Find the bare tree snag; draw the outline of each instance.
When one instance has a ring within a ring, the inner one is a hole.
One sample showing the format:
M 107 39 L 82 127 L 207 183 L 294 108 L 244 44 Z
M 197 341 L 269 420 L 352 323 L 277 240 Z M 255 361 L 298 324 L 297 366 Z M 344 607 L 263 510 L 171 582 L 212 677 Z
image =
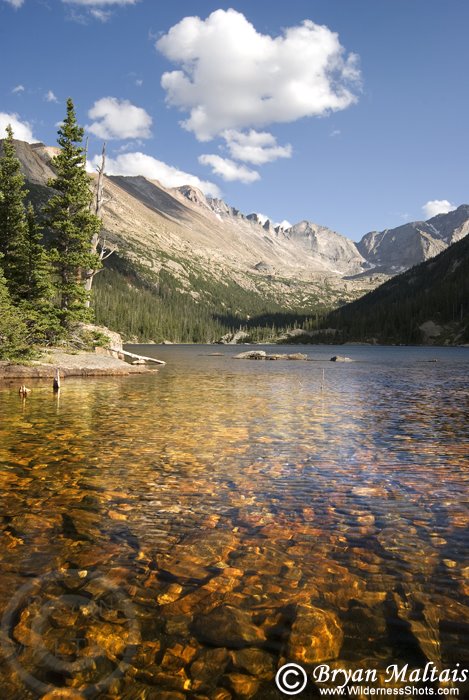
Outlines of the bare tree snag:
M 94 213 L 97 217 L 102 219 L 102 210 L 104 203 L 104 180 L 106 157 L 106 144 L 104 141 L 102 150 L 101 163 L 97 168 L 98 175 L 94 208 Z M 101 237 L 99 233 L 96 233 L 91 240 L 91 254 L 98 254 L 101 263 L 113 254 L 117 249 L 116 245 L 107 244 L 106 239 Z M 94 276 L 99 272 L 101 268 L 87 270 L 85 278 L 85 288 L 87 292 L 91 292 Z M 90 297 L 86 302 L 86 306 L 90 307 Z

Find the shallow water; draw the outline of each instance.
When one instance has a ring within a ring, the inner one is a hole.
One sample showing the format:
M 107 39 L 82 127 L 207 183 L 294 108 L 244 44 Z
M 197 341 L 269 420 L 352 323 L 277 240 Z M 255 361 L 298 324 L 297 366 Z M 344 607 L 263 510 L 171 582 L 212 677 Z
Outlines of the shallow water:
M 2 697 L 29 698 L 61 686 L 85 689 L 102 697 L 157 698 L 278 698 L 273 673 L 286 660 L 311 668 L 321 661 L 349 668 L 383 669 L 393 663 L 421 669 L 427 662 L 452 667 L 469 662 L 469 570 L 467 555 L 469 432 L 469 348 L 294 347 L 310 356 L 311 362 L 234 360 L 233 354 L 248 348 L 203 346 L 139 346 L 135 351 L 164 358 L 168 364 L 156 374 L 123 378 L 66 380 L 58 398 L 45 383 L 33 384 L 31 396 L 21 401 L 15 387 L 0 389 L 0 482 L 2 525 L 0 604 L 3 610 L 2 646 L 11 663 L 0 666 Z M 348 354 L 354 363 L 329 363 L 333 354 Z M 299 697 L 317 697 L 312 683 Z

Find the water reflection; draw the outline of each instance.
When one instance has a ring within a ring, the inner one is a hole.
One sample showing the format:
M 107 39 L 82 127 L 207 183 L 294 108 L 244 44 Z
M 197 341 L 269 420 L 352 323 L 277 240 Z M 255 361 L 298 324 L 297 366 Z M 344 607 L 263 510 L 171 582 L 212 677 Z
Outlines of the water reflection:
M 278 697 L 272 680 L 277 666 L 286 659 L 309 665 L 325 660 L 363 668 L 384 668 L 391 663 L 452 665 L 469 661 L 469 627 L 467 545 L 467 487 L 469 395 L 467 384 L 468 358 L 445 355 L 441 363 L 428 365 L 412 352 L 397 348 L 391 361 L 378 348 L 371 361 L 333 367 L 322 363 L 240 362 L 224 357 L 206 357 L 199 348 L 171 349 L 172 362 L 157 375 L 65 382 L 59 400 L 49 386 L 37 385 L 26 402 L 20 401 L 14 388 L 1 390 L 0 477 L 2 529 L 0 605 L 6 609 L 16 589 L 34 577 L 53 570 L 82 572 L 74 585 L 81 595 L 96 596 L 88 576 L 97 572 L 115 581 L 131 602 L 139 623 L 142 641 L 125 677 L 115 679 L 106 691 L 114 697 L 201 698 Z M 26 601 L 5 633 L 22 645 L 19 661 L 46 686 L 84 688 L 100 679 L 119 658 L 125 645 L 123 620 L 98 619 L 77 657 L 96 644 L 101 648 L 100 660 L 91 671 L 54 673 L 33 653 L 34 637 L 30 628 L 37 614 Z M 40 627 L 48 645 L 64 644 L 69 618 L 64 612 Z M 0 679 L 10 698 L 35 697 L 33 690 L 5 665 Z M 55 589 L 44 593 L 49 601 L 69 590 L 71 583 L 55 582 Z M 322 367 L 327 368 L 322 391 Z

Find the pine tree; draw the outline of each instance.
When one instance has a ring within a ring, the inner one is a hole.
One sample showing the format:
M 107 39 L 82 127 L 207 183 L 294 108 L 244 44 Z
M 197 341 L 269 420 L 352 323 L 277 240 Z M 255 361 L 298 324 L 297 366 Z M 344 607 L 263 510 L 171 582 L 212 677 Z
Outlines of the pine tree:
M 101 222 L 90 210 L 93 196 L 88 175 L 86 171 L 86 155 L 82 143 L 84 130 L 77 124 L 73 102 L 69 97 L 67 101 L 67 115 L 59 131 L 58 143 L 61 150 L 53 160 L 53 166 L 58 175 L 48 183 L 58 193 L 51 198 L 45 208 L 46 223 L 51 235 L 54 265 L 58 278 L 57 286 L 59 297 L 60 317 L 62 326 L 67 329 L 76 321 L 86 320 L 88 312 L 86 305 L 88 295 L 84 286 L 87 270 L 99 267 L 99 257 L 91 252 L 91 241 L 101 227 Z
M 20 307 L 24 315 L 31 333 L 33 342 L 42 344 L 54 341 L 61 335 L 58 310 L 55 304 L 56 291 L 52 281 L 52 267 L 50 257 L 42 243 L 41 227 L 39 226 L 33 205 L 29 203 L 26 210 L 27 234 L 24 243 L 23 268 L 23 286 L 20 290 Z
M 19 161 L 16 156 L 12 129 L 10 125 L 6 129 L 7 137 L 3 142 L 3 154 L 0 161 L 0 253 L 3 257 L 2 266 L 10 294 L 15 301 L 21 297 L 21 291 L 24 286 L 25 243 L 28 229 L 24 203 L 27 192 Z
M 30 348 L 27 337 L 27 329 L 19 309 L 15 307 L 11 299 L 3 272 L 0 266 L 0 360 L 14 360 L 27 357 L 30 352 Z

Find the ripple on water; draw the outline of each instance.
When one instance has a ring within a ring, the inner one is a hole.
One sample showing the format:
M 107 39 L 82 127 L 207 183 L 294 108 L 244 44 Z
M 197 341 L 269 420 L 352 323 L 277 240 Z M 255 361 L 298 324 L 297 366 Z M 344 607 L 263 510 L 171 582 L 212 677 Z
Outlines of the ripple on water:
M 53 612 L 40 618 L 40 635 L 49 652 L 59 647 L 69 662 L 101 652 L 93 667 L 50 673 L 33 651 L 40 599 L 24 600 L 6 633 L 23 646 L 18 659 L 40 683 L 84 689 L 117 667 L 128 636 L 124 611 L 92 612 L 88 630 L 83 622 L 83 649 L 72 649 L 68 631 L 73 620 L 63 605 L 67 570 L 81 572 L 80 599 L 95 602 L 104 595 L 89 578 L 99 573 L 113 580 L 130 602 L 139 626 L 139 647 L 124 678 L 113 678 L 110 688 L 124 697 L 156 686 L 176 699 L 190 692 L 209 698 L 268 697 L 277 665 L 285 659 L 307 663 L 330 659 L 365 668 L 405 662 L 418 667 L 426 660 L 449 665 L 467 661 L 469 652 L 469 569 L 467 562 L 468 366 L 468 358 L 428 365 L 409 360 L 402 348 L 393 349 L 404 359 L 380 361 L 378 347 L 372 361 L 327 368 L 325 391 L 320 390 L 323 363 L 235 363 L 227 356 L 203 358 L 197 348 L 172 349 L 174 360 L 156 376 L 67 381 L 58 400 L 46 386 L 38 385 L 23 404 L 14 390 L 0 390 L 0 491 L 2 499 L 0 605 L 7 610 L 15 589 L 53 569 L 63 577 L 40 592 Z M 1 678 L 12 697 L 28 697 L 18 677 L 4 669 Z

